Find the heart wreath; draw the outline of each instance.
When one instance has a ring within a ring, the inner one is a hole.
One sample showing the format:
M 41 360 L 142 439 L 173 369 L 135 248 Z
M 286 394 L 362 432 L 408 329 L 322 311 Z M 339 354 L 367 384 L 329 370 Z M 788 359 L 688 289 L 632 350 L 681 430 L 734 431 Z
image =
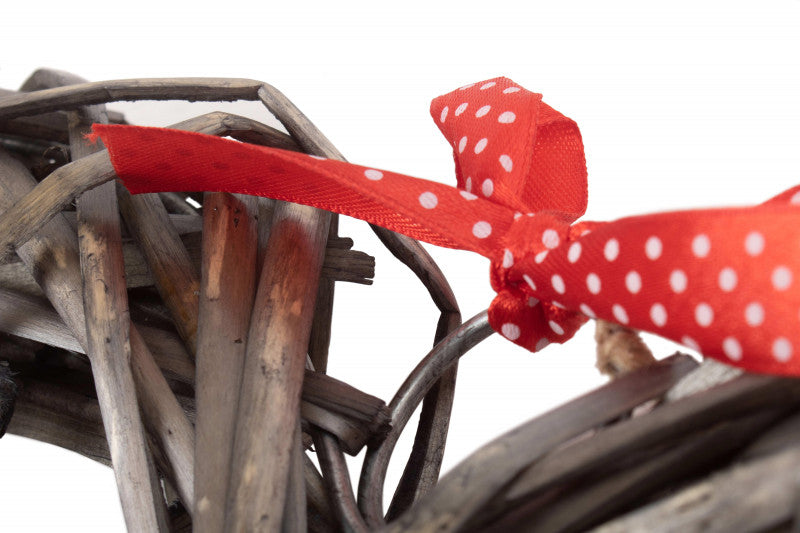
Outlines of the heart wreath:
M 491 283 L 497 294 L 489 310 L 490 325 L 501 335 L 533 352 L 570 338 L 588 318 L 601 318 L 666 337 L 710 356 L 751 371 L 800 376 L 800 186 L 753 207 L 679 211 L 631 217 L 609 222 L 573 222 L 584 213 L 587 201 L 587 173 L 580 134 L 576 124 L 509 79 L 497 78 L 466 86 L 433 100 L 431 114 L 453 148 L 458 188 L 388 171 L 184 131 L 127 126 L 95 125 L 94 132 L 107 146 L 117 175 L 132 193 L 175 191 L 224 191 L 256 195 L 303 204 L 352 216 L 435 245 L 474 251 L 492 259 Z

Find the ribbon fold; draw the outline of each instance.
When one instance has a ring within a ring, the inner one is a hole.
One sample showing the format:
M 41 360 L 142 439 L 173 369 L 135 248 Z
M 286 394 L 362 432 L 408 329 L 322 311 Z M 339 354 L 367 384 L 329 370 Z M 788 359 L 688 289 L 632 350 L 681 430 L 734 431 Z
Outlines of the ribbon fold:
M 541 95 L 529 92 L 507 78 L 496 78 L 460 88 L 432 101 L 431 114 L 453 150 L 458 188 L 389 171 L 182 131 L 129 126 L 95 125 L 94 130 L 107 147 L 118 176 L 132 193 L 175 191 L 223 191 L 258 195 L 312 206 L 359 218 L 432 244 L 473 251 L 492 259 L 491 282 L 497 294 L 490 308 L 491 327 L 512 341 L 532 351 L 569 339 L 588 318 L 601 318 L 660 335 L 711 356 L 751 371 L 800 376 L 800 186 L 755 207 L 682 211 L 624 218 L 611 222 L 574 222 L 584 213 L 587 201 L 587 173 L 578 125 L 542 102 Z

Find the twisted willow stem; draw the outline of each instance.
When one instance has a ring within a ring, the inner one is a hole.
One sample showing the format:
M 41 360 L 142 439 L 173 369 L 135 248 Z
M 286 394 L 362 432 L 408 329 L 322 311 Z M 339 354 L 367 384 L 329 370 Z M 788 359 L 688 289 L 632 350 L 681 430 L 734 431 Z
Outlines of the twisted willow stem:
M 468 321 L 435 346 L 433 350 L 419 363 L 400 388 L 389 405 L 391 414 L 392 430 L 379 445 L 368 448 L 359 482 L 359 506 L 371 528 L 379 526 L 383 523 L 382 501 L 383 497 L 383 486 L 389 461 L 397 441 L 416 408 L 438 379 L 454 365 L 462 355 L 493 333 L 488 321 L 488 311 L 483 311 Z

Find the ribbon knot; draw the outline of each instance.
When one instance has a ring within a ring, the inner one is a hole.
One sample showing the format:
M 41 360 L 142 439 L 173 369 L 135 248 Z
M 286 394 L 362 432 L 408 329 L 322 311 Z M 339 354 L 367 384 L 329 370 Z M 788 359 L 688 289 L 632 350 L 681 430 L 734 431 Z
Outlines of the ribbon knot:
M 360 218 L 432 244 L 477 252 L 491 259 L 491 284 L 498 293 L 490 308 L 490 321 L 495 330 L 514 342 L 536 352 L 551 342 L 565 342 L 588 318 L 601 318 L 662 335 L 711 356 L 754 371 L 800 376 L 800 186 L 759 205 L 745 208 L 697 210 L 630 217 L 611 222 L 573 222 L 584 213 L 587 200 L 586 168 L 580 134 L 575 123 L 543 103 L 539 94 L 531 93 L 505 78 L 496 78 L 461 88 L 432 101 L 431 113 L 453 150 L 458 188 L 387 171 L 186 132 L 137 127 L 96 125 L 94 129 L 108 147 L 116 172 L 132 193 L 171 191 L 229 191 L 306 204 Z
M 506 236 L 502 253 L 492 261 L 491 282 L 493 289 L 498 293 L 489 310 L 489 321 L 494 329 L 510 340 L 532 351 L 540 350 L 552 342 L 565 342 L 589 319 L 585 314 L 568 310 L 563 304 L 539 288 L 550 284 L 558 295 L 566 291 L 563 278 L 560 274 L 544 272 L 539 273 L 535 265 L 541 265 L 551 253 L 558 254 L 563 247 L 570 247 L 574 230 L 563 217 L 548 213 L 515 214 L 515 220 Z

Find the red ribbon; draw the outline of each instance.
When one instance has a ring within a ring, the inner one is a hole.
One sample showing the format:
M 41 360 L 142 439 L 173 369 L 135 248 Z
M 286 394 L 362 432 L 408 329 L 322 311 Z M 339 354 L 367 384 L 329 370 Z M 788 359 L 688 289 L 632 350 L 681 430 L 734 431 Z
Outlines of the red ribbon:
M 460 88 L 433 101 L 430 112 L 454 150 L 458 188 L 387 171 L 183 131 L 125 126 L 96 125 L 94 129 L 108 148 L 117 174 L 132 193 L 171 191 L 230 191 L 305 204 L 359 218 L 435 245 L 471 250 L 492 259 L 491 284 L 498 294 L 490 308 L 490 323 L 497 332 L 532 351 L 569 339 L 588 317 L 598 317 L 664 336 L 717 359 L 755 371 L 800 376 L 800 186 L 755 207 L 675 212 L 625 218 L 610 223 L 586 222 L 572 224 L 585 210 L 587 198 L 586 170 L 581 139 L 576 124 L 542 102 L 539 94 L 529 92 L 503 77 Z

